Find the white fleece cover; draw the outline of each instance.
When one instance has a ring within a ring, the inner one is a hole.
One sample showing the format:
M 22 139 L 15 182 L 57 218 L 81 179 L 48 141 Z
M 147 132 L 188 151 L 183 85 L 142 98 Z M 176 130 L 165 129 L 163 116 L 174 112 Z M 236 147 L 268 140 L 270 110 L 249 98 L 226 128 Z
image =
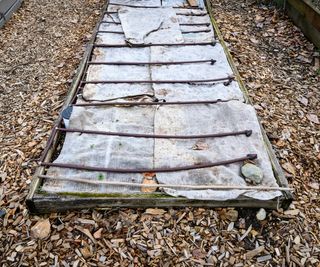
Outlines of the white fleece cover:
M 67 133 L 61 153 L 55 162 L 64 163 L 70 163 L 101 167 L 126 168 L 140 168 L 153 166 L 154 140 L 143 138 L 129 138 L 113 136 L 106 136 L 75 133 Z M 105 131 L 141 133 L 153 134 L 154 130 L 154 111 L 155 107 L 107 108 L 92 108 L 74 107 L 69 126 L 71 128 Z M 43 190 L 50 192 L 89 192 L 93 193 L 132 192 L 140 192 L 140 188 L 136 187 L 111 186 L 90 186 L 85 184 L 54 180 L 49 180 L 44 183 Z M 48 170 L 48 175 L 72 178 L 79 178 L 93 180 L 132 182 L 141 183 L 143 178 L 143 174 L 122 174 L 84 171 L 69 169 L 64 169 L 52 167 Z
M 119 17 L 125 36 L 127 42 L 135 45 L 144 44 L 149 44 L 153 43 L 162 44 L 168 43 L 170 44 L 179 43 L 183 43 L 184 41 L 179 25 L 177 17 L 174 9 L 170 7 L 166 8 L 138 8 L 122 7 L 118 12 Z
M 174 65 L 165 65 L 161 66 L 157 65 L 129 66 L 105 65 L 91 65 L 88 69 L 87 80 L 148 80 L 152 77 L 153 80 L 179 80 L 202 79 L 209 79 L 225 77 L 232 74 L 232 70 L 228 62 L 221 45 L 217 44 L 214 46 L 210 45 L 202 46 L 159 46 L 140 48 L 96 48 L 91 61 L 122 62 L 157 62 L 161 61 L 168 62 L 194 60 L 216 60 L 216 64 L 206 63 L 198 63 Z M 230 85 L 224 86 L 222 82 L 189 84 L 183 83 L 165 84 L 87 84 L 84 88 L 83 95 L 86 100 L 95 101 L 104 101 L 126 97 L 151 96 L 169 101 L 175 101 L 210 100 L 219 99 L 226 100 L 235 99 L 244 101 L 242 92 L 237 82 L 233 81 Z
M 210 105 L 205 105 L 146 107 L 88 108 L 78 107 L 74 108 L 70 121 L 70 128 L 91 130 L 182 135 L 206 134 L 247 130 L 252 130 L 253 134 L 249 138 L 243 135 L 218 138 L 196 139 L 190 140 L 158 139 L 115 137 L 75 133 L 67 133 L 63 148 L 56 162 L 77 164 L 91 166 L 121 168 L 147 168 L 170 167 L 193 165 L 200 163 L 214 162 L 242 157 L 254 153 L 258 154 L 257 165 L 262 169 L 264 177 L 261 185 L 270 186 L 277 186 L 264 144 L 253 106 L 236 101 L 229 102 Z M 164 183 L 175 184 L 193 184 L 236 185 L 245 186 L 246 183 L 240 173 L 241 162 L 227 165 L 210 168 L 170 173 L 157 173 L 157 180 L 160 185 Z M 182 196 L 193 199 L 208 199 L 223 200 L 236 198 L 241 194 L 259 199 L 271 199 L 282 194 L 278 192 L 261 192 L 237 190 L 184 190 L 164 189 L 169 194 L 175 196 Z M 110 181 L 133 182 L 141 183 L 144 174 L 120 174 L 97 172 L 91 172 L 51 167 L 47 174 L 52 176 Z M 111 192 L 138 192 L 140 188 L 117 186 L 97 186 L 61 181 L 48 181 L 43 185 L 43 190 L 51 192 L 92 192 L 96 193 Z M 203 150 L 194 150 L 195 144 L 202 144 Z
M 170 7 L 150 8 L 135 8 L 123 6 L 110 5 L 107 11 L 114 12 L 119 12 L 114 14 L 107 14 L 103 17 L 105 22 L 100 26 L 100 30 L 116 30 L 123 31 L 125 34 L 111 33 L 98 33 L 96 41 L 98 44 L 121 45 L 128 43 L 135 45 L 154 43 L 171 43 L 169 44 L 180 43 L 213 42 L 215 37 L 212 26 L 199 26 L 195 25 L 191 26 L 179 25 L 186 23 L 210 23 L 210 18 L 205 10 L 193 9 L 182 9 Z M 198 31 L 205 28 L 211 32 L 204 32 L 188 33 L 185 31 Z M 128 1 L 128 4 L 139 6 L 133 1 Z M 157 6 L 150 2 L 149 6 Z M 203 16 L 197 16 L 197 14 L 207 14 Z M 121 25 L 114 24 L 113 22 L 121 23 Z
M 122 107 L 74 107 L 69 123 L 70 128 L 93 130 L 157 134 L 180 134 L 184 135 L 216 133 L 244 130 L 253 130 L 251 137 L 239 136 L 187 140 L 134 138 L 73 133 L 67 133 L 60 155 L 54 162 L 71 163 L 92 166 L 120 168 L 146 168 L 182 166 L 242 157 L 255 152 L 258 156 L 256 163 L 262 170 L 264 175 L 262 185 L 267 186 L 278 186 L 269 160 L 255 112 L 253 107 L 243 102 L 243 96 L 237 82 L 234 81 L 226 87 L 222 82 L 194 84 L 88 84 L 84 86 L 83 99 L 77 101 L 124 101 L 133 97 L 138 101 L 150 101 L 152 97 L 169 101 L 214 100 L 214 99 L 235 100 L 224 103 L 205 105 L 181 105 Z M 214 46 L 179 46 L 135 48 L 126 47 L 116 48 L 95 48 L 91 61 L 174 61 L 208 59 L 218 60 L 215 64 L 204 63 L 160 66 L 150 65 L 137 66 L 93 65 L 88 68 L 87 80 L 135 80 L 152 79 L 156 80 L 201 79 L 208 79 L 226 76 L 232 72 L 222 47 L 218 44 Z M 211 40 L 209 34 L 181 34 L 181 30 L 194 30 L 188 26 L 181 27 L 178 23 L 210 23 L 209 15 L 197 16 L 175 15 L 172 8 L 149 8 L 149 13 L 141 8 L 116 7 L 120 14 L 105 14 L 105 20 L 121 22 L 122 26 L 109 23 L 102 24 L 100 30 L 123 30 L 125 34 L 98 33 L 96 42 L 102 44 L 126 44 L 126 39 L 136 43 L 155 42 L 162 40 L 179 42 L 182 35 L 185 42 Z M 168 173 L 157 173 L 158 184 L 168 183 L 175 184 L 214 184 L 247 186 L 240 172 L 241 162 L 224 166 L 188 171 Z M 182 196 L 192 199 L 224 200 L 236 198 L 242 194 L 249 197 L 265 200 L 281 195 L 281 191 L 265 192 L 234 190 L 189 190 L 164 188 L 165 192 L 173 196 Z M 46 180 L 43 185 L 43 190 L 50 192 L 128 193 L 141 192 L 141 188 L 135 187 L 90 185 L 59 180 Z M 141 183 L 144 174 L 121 174 L 83 171 L 51 167 L 47 174 L 52 176 L 96 180 Z M 155 6 L 156 0 L 113 0 L 112 2 Z M 184 1 L 176 0 L 174 2 L 162 1 L 167 5 L 181 5 Z M 175 13 L 191 12 L 190 10 L 174 9 Z M 200 143 L 200 150 L 194 147 Z M 163 25 L 170 25 L 162 30 Z M 175 34 L 170 37 L 171 30 Z

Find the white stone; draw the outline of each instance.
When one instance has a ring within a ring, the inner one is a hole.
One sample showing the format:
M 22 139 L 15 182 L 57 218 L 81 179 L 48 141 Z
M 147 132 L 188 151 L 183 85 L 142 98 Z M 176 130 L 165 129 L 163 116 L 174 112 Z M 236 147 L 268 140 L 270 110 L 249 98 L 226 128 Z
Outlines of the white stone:
M 241 167 L 241 171 L 244 177 L 251 182 L 255 183 L 256 184 L 260 184 L 263 178 L 263 174 L 261 169 L 255 165 L 251 163 L 247 163 Z

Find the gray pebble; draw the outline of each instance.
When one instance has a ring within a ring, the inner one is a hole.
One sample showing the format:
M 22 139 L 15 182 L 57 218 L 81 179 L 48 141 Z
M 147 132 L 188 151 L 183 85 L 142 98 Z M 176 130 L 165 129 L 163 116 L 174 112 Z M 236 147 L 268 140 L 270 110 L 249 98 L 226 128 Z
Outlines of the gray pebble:
M 263 174 L 261 169 L 255 165 L 251 163 L 245 163 L 241 168 L 241 172 L 245 179 L 255 184 L 260 184 L 263 178 Z

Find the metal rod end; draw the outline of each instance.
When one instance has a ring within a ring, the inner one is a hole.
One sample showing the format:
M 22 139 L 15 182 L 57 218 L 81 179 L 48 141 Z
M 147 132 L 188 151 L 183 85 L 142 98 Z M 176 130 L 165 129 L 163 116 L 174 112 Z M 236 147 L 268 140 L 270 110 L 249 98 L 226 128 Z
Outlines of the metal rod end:
M 247 130 L 245 134 L 248 138 L 249 137 L 252 135 L 252 130 Z
M 214 65 L 216 62 L 216 60 L 212 59 L 211 60 L 211 65 Z
M 249 160 L 252 160 L 257 159 L 257 154 L 248 154 L 247 156 Z
M 228 77 L 228 81 L 224 82 L 223 84 L 226 86 L 230 85 L 231 83 L 235 78 L 233 75 L 229 75 Z

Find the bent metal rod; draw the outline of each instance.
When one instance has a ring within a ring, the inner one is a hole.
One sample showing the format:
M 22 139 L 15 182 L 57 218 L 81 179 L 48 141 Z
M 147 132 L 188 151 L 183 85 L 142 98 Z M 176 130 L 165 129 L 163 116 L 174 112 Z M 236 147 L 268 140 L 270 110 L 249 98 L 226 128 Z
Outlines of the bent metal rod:
M 179 23 L 180 26 L 208 26 L 206 27 L 210 26 L 210 23 L 200 23 L 202 22 L 196 23 L 197 22 L 193 23 L 189 22 L 191 23 Z M 101 24 L 104 23 L 112 24 L 121 25 L 121 22 L 119 21 L 111 21 L 103 20 L 102 19 Z
M 191 46 L 204 45 L 202 46 L 209 45 L 214 46 L 220 41 L 216 40 L 214 40 L 210 42 L 196 42 L 172 43 L 160 43 L 140 44 L 133 44 L 126 42 L 128 43 L 122 44 L 98 44 L 96 43 L 92 45 L 93 47 L 98 48 L 109 48 L 107 47 L 114 48 L 129 47 L 136 48 L 140 48 L 154 46 Z
M 171 8 L 170 6 L 142 6 L 127 4 L 117 3 L 109 2 L 108 6 L 109 5 L 119 6 L 138 8 Z M 185 6 L 173 6 L 172 8 L 181 9 L 189 9 L 202 10 L 204 9 L 199 7 Z
M 74 164 L 64 163 L 58 163 L 40 162 L 40 166 L 50 167 L 54 167 L 72 169 L 82 170 L 89 171 L 108 172 L 117 173 L 141 173 L 150 172 L 161 173 L 183 171 L 196 169 L 200 169 L 213 167 L 246 161 L 247 160 L 253 160 L 257 159 L 257 154 L 249 154 L 243 157 L 215 162 L 203 163 L 199 164 L 173 167 L 148 168 L 135 168 L 131 169 L 125 168 L 109 168 L 90 166 Z
M 208 104 L 215 104 L 221 102 L 229 102 L 229 100 L 226 100 L 218 99 L 216 100 L 212 100 L 192 101 L 159 101 L 159 100 L 152 102 L 131 101 L 124 102 L 126 101 L 116 102 L 112 101 L 108 102 L 101 102 L 81 103 L 71 104 L 70 106 L 121 106 L 139 106 L 160 105 L 179 105 Z M 237 99 L 232 99 L 235 100 Z
M 185 16 L 205 16 L 209 14 L 206 12 L 198 13 L 190 12 L 188 13 L 176 13 L 176 15 Z M 114 14 L 118 14 L 118 11 L 105 11 L 104 14 L 109 14 L 107 15 Z
M 110 62 L 89 61 L 88 64 L 91 65 L 176 65 L 183 64 L 202 63 L 209 63 L 213 66 L 216 62 L 216 60 L 212 59 L 207 59 L 205 60 L 198 60 L 178 61 L 159 61 L 139 62 L 128 62 L 124 61 Z
M 205 79 L 185 80 L 97 80 L 81 81 L 81 84 L 108 84 L 125 83 L 132 84 L 137 83 L 156 84 L 164 84 L 183 83 L 206 83 L 211 82 L 228 81 L 229 83 L 234 80 L 234 76 L 226 76 L 228 77 L 224 77 L 209 79 Z
M 213 138 L 231 136 L 244 135 L 248 137 L 252 135 L 252 130 L 247 130 L 231 132 L 219 133 L 214 134 L 192 135 L 172 135 L 150 134 L 129 133 L 119 132 L 111 132 L 105 131 L 89 130 L 70 128 L 57 128 L 57 131 L 68 132 L 74 133 L 75 132 L 86 134 L 94 134 L 98 135 L 117 136 L 125 137 L 146 138 L 167 139 L 192 139 Z
M 211 29 L 194 29 L 196 30 L 181 31 L 182 34 L 199 33 L 206 32 L 211 32 Z M 98 33 L 107 33 L 120 34 L 124 34 L 124 31 L 108 30 L 99 30 Z

